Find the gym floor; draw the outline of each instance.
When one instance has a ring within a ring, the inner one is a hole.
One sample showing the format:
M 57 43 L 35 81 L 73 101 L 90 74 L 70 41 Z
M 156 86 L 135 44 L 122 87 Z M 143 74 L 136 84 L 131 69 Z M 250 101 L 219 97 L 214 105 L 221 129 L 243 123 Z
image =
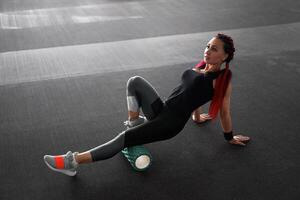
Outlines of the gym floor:
M 119 199 L 142 200 L 167 199 L 216 200 L 299 199 L 300 171 L 300 125 L 299 121 L 300 103 L 300 0 L 256 0 L 250 1 L 220 0 L 16 0 L 1 0 L 0 7 L 0 200 L 21 199 L 87 199 Z M 69 151 L 84 151 L 108 141 L 124 129 L 123 122 L 127 117 L 125 89 L 128 78 L 134 75 L 143 76 L 153 84 L 164 99 L 179 81 L 181 73 L 201 60 L 206 43 L 219 31 L 233 37 L 237 51 L 231 64 L 233 89 L 231 111 L 234 132 L 250 136 L 252 140 L 246 147 L 231 146 L 224 141 L 219 120 L 201 125 L 196 125 L 190 120 L 179 135 L 170 140 L 146 145 L 154 159 L 151 167 L 145 173 L 135 172 L 121 153 L 109 160 L 81 166 L 76 177 L 69 177 L 49 170 L 43 161 L 43 154 L 61 154 Z

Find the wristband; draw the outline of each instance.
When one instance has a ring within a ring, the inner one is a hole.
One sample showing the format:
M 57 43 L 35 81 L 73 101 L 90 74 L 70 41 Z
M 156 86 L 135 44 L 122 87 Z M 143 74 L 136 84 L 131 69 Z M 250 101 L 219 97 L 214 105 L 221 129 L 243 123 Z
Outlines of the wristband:
M 225 140 L 229 141 L 233 139 L 233 132 L 231 131 L 229 132 L 223 132 Z

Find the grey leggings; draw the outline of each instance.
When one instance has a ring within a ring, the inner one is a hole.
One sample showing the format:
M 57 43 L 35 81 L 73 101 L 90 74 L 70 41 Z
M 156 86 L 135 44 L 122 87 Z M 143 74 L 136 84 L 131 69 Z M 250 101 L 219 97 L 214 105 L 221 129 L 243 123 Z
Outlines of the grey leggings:
M 154 119 L 159 112 L 162 107 L 162 102 L 157 92 L 151 84 L 145 79 L 139 76 L 134 76 L 129 79 L 127 83 L 127 92 L 126 90 L 127 98 L 128 110 L 131 111 L 138 112 L 140 107 L 141 108 L 145 116 L 148 120 L 150 120 Z
M 146 118 L 150 121 L 156 118 L 156 117 L 163 109 L 163 103 L 156 91 L 148 81 L 143 78 L 138 76 L 134 76 L 129 79 L 127 83 L 127 90 L 126 92 L 127 96 L 128 110 L 136 112 L 141 108 Z M 115 138 L 108 142 L 92 149 L 89 152 L 91 153 L 93 161 L 95 161 L 107 159 L 113 156 L 119 152 L 126 147 L 134 145 L 125 145 L 125 136 L 127 131 L 124 131 L 116 136 Z M 139 139 L 135 145 L 145 143 Z

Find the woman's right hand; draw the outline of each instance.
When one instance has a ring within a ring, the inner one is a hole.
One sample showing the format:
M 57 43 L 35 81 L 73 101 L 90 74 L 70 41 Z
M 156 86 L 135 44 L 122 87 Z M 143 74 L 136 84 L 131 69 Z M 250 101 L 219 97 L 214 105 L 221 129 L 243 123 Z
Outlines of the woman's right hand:
M 203 123 L 207 121 L 212 119 L 210 115 L 206 113 L 204 113 L 197 115 L 194 113 L 192 116 L 193 121 L 196 123 Z

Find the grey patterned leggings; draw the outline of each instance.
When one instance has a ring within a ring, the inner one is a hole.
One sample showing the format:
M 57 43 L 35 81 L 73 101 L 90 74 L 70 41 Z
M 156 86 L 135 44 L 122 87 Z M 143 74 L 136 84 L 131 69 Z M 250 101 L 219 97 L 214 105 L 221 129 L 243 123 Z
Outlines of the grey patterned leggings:
M 91 153 L 93 161 L 103 160 L 112 157 L 126 147 L 138 145 L 168 139 L 172 137 L 181 131 L 187 121 L 184 121 L 180 118 L 175 115 L 165 107 L 157 92 L 148 81 L 143 78 L 138 76 L 134 76 L 129 79 L 127 83 L 127 100 L 128 110 L 136 112 L 141 108 L 145 116 L 148 120 L 148 122 L 133 128 L 131 128 L 119 134 L 114 138 L 106 143 L 101 145 L 94 148 L 89 151 Z
M 145 79 L 139 76 L 134 76 L 129 79 L 127 83 L 127 100 L 128 110 L 131 111 L 138 112 L 141 107 L 145 117 L 149 120 L 150 120 L 154 119 L 161 110 L 163 105 L 162 101 L 159 96 L 157 92 L 151 84 Z

